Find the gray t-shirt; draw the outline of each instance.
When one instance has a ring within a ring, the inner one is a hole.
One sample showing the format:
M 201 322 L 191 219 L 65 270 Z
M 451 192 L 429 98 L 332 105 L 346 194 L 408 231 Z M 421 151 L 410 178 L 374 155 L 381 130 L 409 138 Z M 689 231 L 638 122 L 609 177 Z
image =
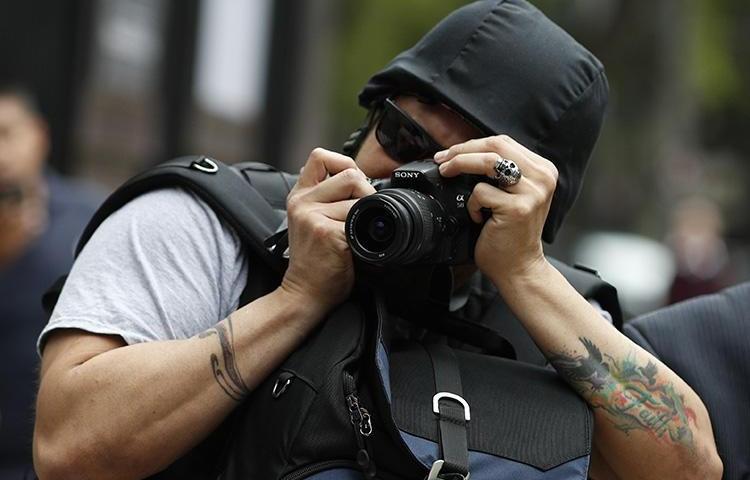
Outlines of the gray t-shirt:
M 101 224 L 76 260 L 48 324 L 41 333 L 37 346 L 40 351 L 49 333 L 57 329 L 74 328 L 96 333 L 118 335 L 128 344 L 158 340 L 189 338 L 219 322 L 236 309 L 247 278 L 247 260 L 236 232 L 220 220 L 209 206 L 194 194 L 180 189 L 162 189 L 139 196 L 114 213 Z

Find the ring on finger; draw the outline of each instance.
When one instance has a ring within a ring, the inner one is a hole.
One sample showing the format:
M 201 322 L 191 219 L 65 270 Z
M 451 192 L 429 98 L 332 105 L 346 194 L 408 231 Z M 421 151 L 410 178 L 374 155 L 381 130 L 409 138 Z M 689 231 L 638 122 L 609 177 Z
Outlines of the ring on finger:
M 499 186 L 504 187 L 512 186 L 518 183 L 522 177 L 522 173 L 519 167 L 513 162 L 507 159 L 500 157 L 495 162 L 493 169 L 495 174 L 492 178 L 497 181 Z

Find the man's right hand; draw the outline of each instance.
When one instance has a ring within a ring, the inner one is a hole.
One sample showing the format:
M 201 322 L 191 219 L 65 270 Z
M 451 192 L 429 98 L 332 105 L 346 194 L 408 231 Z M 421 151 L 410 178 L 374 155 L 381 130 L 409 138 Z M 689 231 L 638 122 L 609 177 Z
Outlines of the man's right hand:
M 354 282 L 354 273 L 351 254 L 344 232 L 344 222 L 351 207 L 359 198 L 375 193 L 375 189 L 369 184 L 366 177 L 357 167 L 354 161 L 349 157 L 317 147 L 311 153 L 301 172 L 298 182 L 288 196 L 287 205 L 289 231 L 290 263 L 282 283 L 282 288 L 302 297 L 310 305 L 327 310 L 341 302 L 349 295 Z

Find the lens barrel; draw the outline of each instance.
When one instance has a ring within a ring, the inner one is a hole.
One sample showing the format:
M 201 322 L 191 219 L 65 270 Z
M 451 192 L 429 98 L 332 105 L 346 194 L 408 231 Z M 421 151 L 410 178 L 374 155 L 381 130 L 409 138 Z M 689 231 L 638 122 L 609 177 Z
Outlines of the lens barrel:
M 441 232 L 441 219 L 444 214 L 442 206 L 434 198 L 412 189 L 393 188 L 383 190 L 361 199 L 352 207 L 347 218 L 345 228 L 348 242 L 354 255 L 365 262 L 383 265 L 407 264 L 416 263 L 430 255 L 438 244 L 438 237 Z

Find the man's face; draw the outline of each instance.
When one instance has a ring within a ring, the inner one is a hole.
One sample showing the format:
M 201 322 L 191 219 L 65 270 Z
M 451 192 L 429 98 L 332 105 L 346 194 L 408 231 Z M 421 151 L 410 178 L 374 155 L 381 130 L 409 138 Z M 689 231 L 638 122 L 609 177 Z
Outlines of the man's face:
M 4 184 L 22 184 L 35 183 L 41 174 L 48 147 L 46 128 L 42 120 L 27 108 L 23 101 L 12 95 L 0 96 L 0 186 Z
M 424 103 L 415 97 L 411 96 L 400 96 L 395 99 L 398 106 L 426 130 L 431 137 L 444 147 L 448 149 L 452 145 L 483 136 L 479 130 L 472 126 L 456 113 L 440 104 L 432 104 Z M 375 128 L 371 128 L 357 155 L 355 160 L 360 169 L 370 178 L 385 178 L 390 177 L 391 172 L 401 164 L 389 156 L 380 145 L 375 137 Z

